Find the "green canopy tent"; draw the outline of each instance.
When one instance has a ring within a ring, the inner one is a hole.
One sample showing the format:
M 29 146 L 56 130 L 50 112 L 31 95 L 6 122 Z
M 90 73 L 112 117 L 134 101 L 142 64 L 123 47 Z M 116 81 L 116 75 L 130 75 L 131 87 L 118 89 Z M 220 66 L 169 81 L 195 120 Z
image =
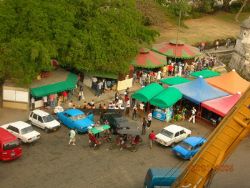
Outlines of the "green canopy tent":
M 156 83 L 152 83 L 148 85 L 149 86 L 144 87 L 141 89 L 137 91 L 133 94 L 132 93 L 132 98 L 136 99 L 137 100 L 145 103 L 148 102 L 155 96 L 164 90 L 164 89 L 160 84 Z
M 187 79 L 182 77 L 176 76 L 178 77 L 174 77 L 162 79 L 159 81 L 163 83 L 172 86 L 170 85 L 175 85 L 189 82 L 191 81 Z
M 74 89 L 77 83 L 78 79 L 77 75 L 73 74 L 74 73 L 69 73 L 66 80 L 64 81 L 58 82 L 56 83 L 43 86 L 34 88 L 31 88 L 31 95 L 35 97 L 40 97 L 47 96 L 51 94 L 55 94 L 66 90 L 70 90 Z
M 208 70 L 201 70 L 203 71 L 199 71 L 191 73 L 191 76 L 196 77 L 202 76 L 204 78 L 208 78 L 218 76 L 220 76 L 220 73 L 214 71 Z
M 182 98 L 182 94 L 181 93 L 178 89 L 170 87 L 160 93 L 156 96 L 152 98 L 149 102 L 150 104 L 163 109 L 173 106 L 174 104 Z

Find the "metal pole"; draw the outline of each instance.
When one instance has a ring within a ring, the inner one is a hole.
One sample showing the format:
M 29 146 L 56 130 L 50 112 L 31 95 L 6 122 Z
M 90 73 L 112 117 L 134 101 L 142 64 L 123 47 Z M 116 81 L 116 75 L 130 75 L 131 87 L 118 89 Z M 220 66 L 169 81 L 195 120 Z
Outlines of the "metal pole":
M 176 41 L 175 55 L 175 63 L 176 61 L 176 54 L 178 43 L 179 37 L 179 33 L 181 18 L 181 9 L 179 13 L 179 18 L 178 22 L 177 33 L 176 39 L 175 43 Z

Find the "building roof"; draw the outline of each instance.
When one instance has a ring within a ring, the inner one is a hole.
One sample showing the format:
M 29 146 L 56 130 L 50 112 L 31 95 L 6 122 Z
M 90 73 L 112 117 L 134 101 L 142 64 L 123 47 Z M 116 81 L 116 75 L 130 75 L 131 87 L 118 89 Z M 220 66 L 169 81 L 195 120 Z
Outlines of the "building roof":
M 241 27 L 245 28 L 250 29 L 250 17 L 248 18 L 241 23 Z

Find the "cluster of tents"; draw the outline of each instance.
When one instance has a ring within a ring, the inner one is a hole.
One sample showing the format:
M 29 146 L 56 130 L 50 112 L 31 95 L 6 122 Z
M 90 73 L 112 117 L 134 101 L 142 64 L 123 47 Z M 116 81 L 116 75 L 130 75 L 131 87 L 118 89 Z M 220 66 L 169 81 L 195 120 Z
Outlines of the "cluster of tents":
M 238 74 L 234 69 L 232 71 L 221 75 L 217 73 L 213 75 L 207 76 L 213 72 L 206 71 L 200 72 L 193 75 L 196 79 L 191 80 L 181 77 L 172 77 L 160 80 L 163 84 L 167 84 L 169 86 L 166 88 L 157 83 L 153 83 L 139 90 L 132 95 L 132 98 L 145 103 L 150 103 L 150 104 L 163 109 L 168 108 L 172 106 L 181 99 L 183 98 L 212 112 L 222 117 L 224 117 L 229 111 L 237 102 L 240 98 L 242 93 L 246 91 L 250 85 L 250 83 L 242 78 Z

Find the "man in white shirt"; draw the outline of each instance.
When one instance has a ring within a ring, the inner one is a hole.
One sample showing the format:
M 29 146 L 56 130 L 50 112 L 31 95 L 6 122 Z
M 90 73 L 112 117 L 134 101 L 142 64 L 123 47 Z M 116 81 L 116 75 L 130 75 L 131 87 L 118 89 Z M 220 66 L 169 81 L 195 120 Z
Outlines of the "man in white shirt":
M 195 122 L 195 120 L 196 110 L 194 106 L 191 111 L 191 116 L 188 121 L 191 122 L 189 121 L 193 120 L 193 125 Z
M 152 114 L 151 110 L 148 114 L 148 119 L 147 117 L 148 125 L 147 123 L 148 128 L 150 128 L 152 120 Z
M 76 137 L 76 133 L 73 129 L 71 130 L 70 130 L 69 134 L 70 140 L 69 141 L 69 145 L 72 144 L 72 145 L 76 145 L 75 142 L 76 140 L 75 135 Z

